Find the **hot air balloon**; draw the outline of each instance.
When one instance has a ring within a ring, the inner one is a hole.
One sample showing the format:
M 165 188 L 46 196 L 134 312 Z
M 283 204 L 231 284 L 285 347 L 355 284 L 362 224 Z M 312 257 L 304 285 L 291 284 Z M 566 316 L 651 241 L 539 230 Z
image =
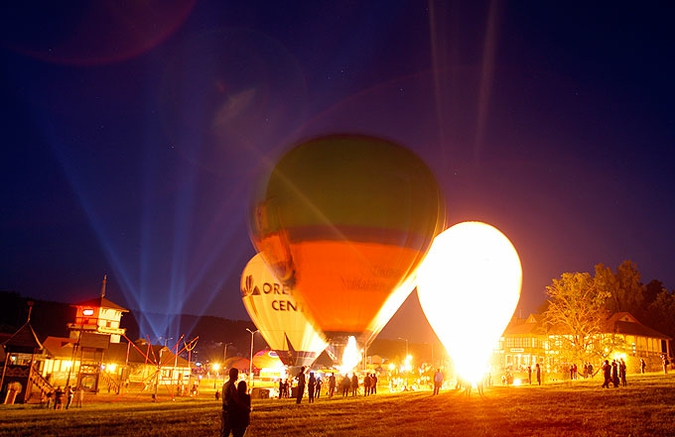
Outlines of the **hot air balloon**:
M 322 334 L 316 331 L 303 311 L 302 304 L 296 299 L 294 291 L 289 287 L 282 284 L 264 262 L 262 255 L 257 254 L 248 262 L 243 271 L 241 279 L 241 289 L 243 303 L 251 319 L 256 326 L 267 343 L 278 355 L 284 364 L 291 366 L 310 366 L 327 346 Z
M 383 318 L 391 317 L 397 308 L 383 310 L 386 301 L 402 304 L 401 295 L 392 296 L 395 290 L 403 290 L 405 281 L 411 276 L 425 255 L 434 237 L 444 224 L 445 207 L 436 179 L 426 164 L 408 149 L 387 140 L 361 135 L 332 135 L 316 138 L 299 144 L 284 155 L 273 169 L 254 204 L 250 225 L 251 241 L 281 281 L 299 293 L 312 320 L 331 342 L 354 335 L 362 344 L 384 327 Z
M 284 364 L 281 360 L 279 356 L 275 351 L 271 350 L 261 350 L 256 353 L 253 357 L 253 366 L 258 369 L 276 369 L 283 368 Z
M 455 225 L 438 235 L 418 272 L 417 294 L 422 308 L 427 319 L 454 362 L 456 371 L 463 378 L 474 383 L 480 380 L 486 372 L 488 362 L 494 348 L 511 318 L 519 301 L 522 282 L 522 268 L 517 251 L 508 238 L 493 226 L 480 222 L 464 222 Z M 477 311 L 482 315 L 475 318 Z

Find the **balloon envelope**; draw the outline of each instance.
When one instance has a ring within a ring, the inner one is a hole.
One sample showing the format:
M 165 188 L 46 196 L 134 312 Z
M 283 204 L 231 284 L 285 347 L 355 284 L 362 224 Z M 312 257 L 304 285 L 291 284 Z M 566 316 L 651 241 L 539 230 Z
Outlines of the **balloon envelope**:
M 390 296 L 416 269 L 444 221 L 444 204 L 435 178 L 425 163 L 412 152 L 394 143 L 377 138 L 355 135 L 334 135 L 314 139 L 300 144 L 284 155 L 271 172 L 265 189 L 255 203 L 251 218 L 251 238 L 254 245 L 281 280 L 300 294 L 316 326 L 330 338 L 354 335 L 364 342 L 383 323 L 377 319 L 381 309 Z
M 491 353 L 511 318 L 519 301 L 522 281 L 522 268 L 516 250 L 507 237 L 494 227 L 480 222 L 465 222 L 453 226 L 437 236 L 427 256 L 418 271 L 417 292 L 421 307 L 430 324 L 450 355 L 460 376 L 476 383 L 485 372 Z
M 257 254 L 247 263 L 242 274 L 241 281 L 242 300 L 247 311 L 252 320 L 269 346 L 274 350 L 285 364 L 291 366 L 307 366 L 312 364 L 327 345 L 322 335 L 314 329 L 313 325 L 304 314 L 302 304 L 296 300 L 294 291 L 281 283 L 265 263 L 261 255 Z
M 272 350 L 261 350 L 254 355 L 252 363 L 255 368 L 260 369 L 274 369 L 284 367 L 284 364 L 277 353 Z

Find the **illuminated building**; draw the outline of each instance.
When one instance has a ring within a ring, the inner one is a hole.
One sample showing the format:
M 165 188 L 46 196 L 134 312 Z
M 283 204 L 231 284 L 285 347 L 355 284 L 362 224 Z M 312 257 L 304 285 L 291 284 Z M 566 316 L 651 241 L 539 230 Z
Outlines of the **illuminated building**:
M 525 319 L 514 319 L 505 330 L 493 355 L 492 366 L 495 371 L 521 373 L 529 366 L 533 369 L 538 362 L 543 370 L 557 379 L 569 378 L 568 368 L 570 364 L 577 364 L 580 374 L 583 363 L 569 363 L 560 357 L 562 338 L 570 334 L 558 326 L 547 329 L 544 323 L 544 315 L 532 314 Z M 605 322 L 603 332 L 599 335 L 606 340 L 611 339 L 614 346 L 611 350 L 606 350 L 602 352 L 607 359 L 624 358 L 629 373 L 637 373 L 640 368 L 640 359 L 644 360 L 647 366 L 647 371 L 656 371 L 661 369 L 663 355 L 670 356 L 669 342 L 671 338 L 643 324 L 629 312 L 619 312 L 609 317 Z M 599 360 L 591 363 L 596 370 L 600 364 Z

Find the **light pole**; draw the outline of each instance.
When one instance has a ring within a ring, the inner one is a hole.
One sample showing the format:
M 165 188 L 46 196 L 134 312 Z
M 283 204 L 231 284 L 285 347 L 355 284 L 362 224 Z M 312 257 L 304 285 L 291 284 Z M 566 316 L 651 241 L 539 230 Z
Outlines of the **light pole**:
M 248 328 L 245 329 L 251 334 L 250 356 L 249 369 L 249 388 L 252 387 L 253 383 L 252 364 L 253 354 L 254 340 L 254 336 L 259 330 L 252 331 Z
M 399 337 L 398 339 L 401 340 L 405 341 L 406 347 L 406 359 L 409 354 L 408 345 L 408 339 Z
M 406 377 L 406 387 L 407 389 L 409 383 L 410 359 L 409 351 L 408 346 L 408 339 L 399 337 L 398 339 L 400 340 L 404 340 L 406 345 L 406 355 L 404 361 L 405 365 Z

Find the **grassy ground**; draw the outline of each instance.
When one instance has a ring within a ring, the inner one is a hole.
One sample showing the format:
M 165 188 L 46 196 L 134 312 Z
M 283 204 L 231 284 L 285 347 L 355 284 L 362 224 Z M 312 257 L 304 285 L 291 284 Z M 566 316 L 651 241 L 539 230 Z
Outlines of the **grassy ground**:
M 483 399 L 474 390 L 470 397 L 459 391 L 445 391 L 435 397 L 428 391 L 394 394 L 379 394 L 369 397 L 320 399 L 313 404 L 296 405 L 293 400 L 254 400 L 249 435 L 276 437 L 291 435 L 316 436 L 533 436 L 555 437 L 564 436 L 663 436 L 675 436 L 675 375 L 650 374 L 643 376 L 631 376 L 627 387 L 601 389 L 599 380 L 547 384 L 541 387 L 487 387 Z M 0 436 L 217 436 L 219 428 L 219 405 L 214 399 L 161 399 L 157 404 L 141 398 L 99 396 L 96 402 L 86 404 L 83 408 L 57 411 L 41 409 L 34 405 L 0 406 Z

